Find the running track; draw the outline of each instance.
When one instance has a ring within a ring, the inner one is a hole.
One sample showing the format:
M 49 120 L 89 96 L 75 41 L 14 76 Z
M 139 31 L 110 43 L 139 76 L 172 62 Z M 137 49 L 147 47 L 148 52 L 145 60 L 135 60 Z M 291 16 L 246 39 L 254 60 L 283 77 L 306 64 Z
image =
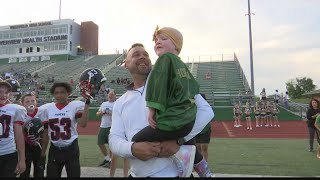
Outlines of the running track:
M 253 130 L 246 130 L 245 121 L 242 121 L 242 128 L 237 128 L 233 127 L 233 121 L 216 121 L 212 123 L 212 132 L 210 136 L 220 138 L 291 138 L 293 139 L 308 138 L 308 135 L 306 122 L 302 121 L 280 121 L 280 128 L 272 127 L 268 127 L 256 128 L 254 122 L 252 123 L 253 127 Z M 80 135 L 97 135 L 99 131 L 100 121 L 89 121 L 86 128 L 82 128 L 78 126 L 78 131 Z

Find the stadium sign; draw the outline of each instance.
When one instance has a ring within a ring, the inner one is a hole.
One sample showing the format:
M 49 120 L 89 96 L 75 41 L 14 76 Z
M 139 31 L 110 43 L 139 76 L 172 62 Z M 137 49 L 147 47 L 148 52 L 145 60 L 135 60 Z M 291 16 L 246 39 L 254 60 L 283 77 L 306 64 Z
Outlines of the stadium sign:
M 49 21 L 47 22 L 32 23 L 30 24 L 24 24 L 9 26 L 11 30 L 12 29 L 18 29 L 32 27 L 44 26 L 51 25 L 53 24 Z
M 46 36 L 26 38 L 18 39 L 6 40 L 0 41 L 0 46 L 5 45 L 10 45 L 26 43 L 44 42 L 55 41 L 63 40 L 67 40 L 68 39 L 68 35 L 57 35 L 53 36 Z

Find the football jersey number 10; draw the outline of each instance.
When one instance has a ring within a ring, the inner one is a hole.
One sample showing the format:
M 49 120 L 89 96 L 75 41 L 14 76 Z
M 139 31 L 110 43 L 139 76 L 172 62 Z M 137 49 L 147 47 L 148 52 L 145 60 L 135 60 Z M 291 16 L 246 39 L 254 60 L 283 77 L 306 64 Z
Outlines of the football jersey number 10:
M 60 139 L 61 138 L 63 140 L 67 140 L 71 138 L 71 131 L 70 126 L 71 128 L 71 122 L 70 118 L 61 118 L 60 122 L 58 117 L 53 119 L 49 119 L 49 124 L 51 131 L 51 139 L 54 141 L 56 141 Z M 60 132 L 60 126 L 63 126 L 64 128 L 64 132 Z
M 3 115 L 0 116 L 0 122 L 2 125 L 3 130 L 2 131 L 3 133 L 2 138 L 8 138 L 9 136 L 10 126 L 11 120 L 11 116 L 3 114 Z

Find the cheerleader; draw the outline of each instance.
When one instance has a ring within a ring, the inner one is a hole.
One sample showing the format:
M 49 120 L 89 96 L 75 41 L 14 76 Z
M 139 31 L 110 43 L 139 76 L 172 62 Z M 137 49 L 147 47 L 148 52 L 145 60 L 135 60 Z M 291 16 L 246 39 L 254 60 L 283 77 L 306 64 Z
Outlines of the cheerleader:
M 269 101 L 267 101 L 266 110 L 266 119 L 265 117 L 266 121 L 265 127 L 269 127 L 270 124 L 271 128 L 273 126 L 271 122 L 271 116 L 272 118 L 271 111 L 272 109 Z
M 235 103 L 233 110 L 234 118 L 235 119 L 234 123 L 234 127 L 238 127 L 237 128 L 242 126 L 241 123 L 241 118 L 242 112 L 238 103 Z
M 251 117 L 252 110 L 251 109 L 249 102 L 248 103 L 247 101 L 246 106 L 244 110 L 244 112 L 246 116 L 246 120 L 247 130 L 250 130 L 248 129 L 252 130 Z
M 261 107 L 259 106 L 261 106 L 259 102 L 256 102 L 255 105 L 254 110 L 256 123 L 256 127 L 260 127 L 259 123 L 260 121 L 260 113 Z
M 263 124 L 267 123 L 266 122 L 266 106 L 264 102 L 262 101 L 261 105 L 260 114 L 260 127 L 263 127 Z
M 273 103 L 272 110 L 272 115 L 273 123 L 274 127 L 280 127 L 280 125 L 278 119 L 278 114 L 280 111 L 276 103 Z

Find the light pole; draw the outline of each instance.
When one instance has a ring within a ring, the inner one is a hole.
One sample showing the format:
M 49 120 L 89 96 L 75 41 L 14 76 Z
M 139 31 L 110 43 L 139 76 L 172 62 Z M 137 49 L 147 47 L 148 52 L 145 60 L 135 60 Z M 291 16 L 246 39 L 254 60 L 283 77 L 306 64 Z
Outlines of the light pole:
M 61 20 L 61 0 L 60 0 L 59 9 L 59 20 Z
M 254 82 L 254 77 L 253 64 L 253 60 L 252 45 L 252 41 L 251 24 L 251 15 L 254 15 L 254 13 L 251 13 L 250 10 L 250 0 L 248 0 L 248 14 L 245 15 L 248 15 L 249 27 L 249 36 L 250 52 L 250 62 L 251 78 L 251 87 L 253 98 L 253 102 L 255 102 L 255 97 L 254 99 L 255 95 Z

